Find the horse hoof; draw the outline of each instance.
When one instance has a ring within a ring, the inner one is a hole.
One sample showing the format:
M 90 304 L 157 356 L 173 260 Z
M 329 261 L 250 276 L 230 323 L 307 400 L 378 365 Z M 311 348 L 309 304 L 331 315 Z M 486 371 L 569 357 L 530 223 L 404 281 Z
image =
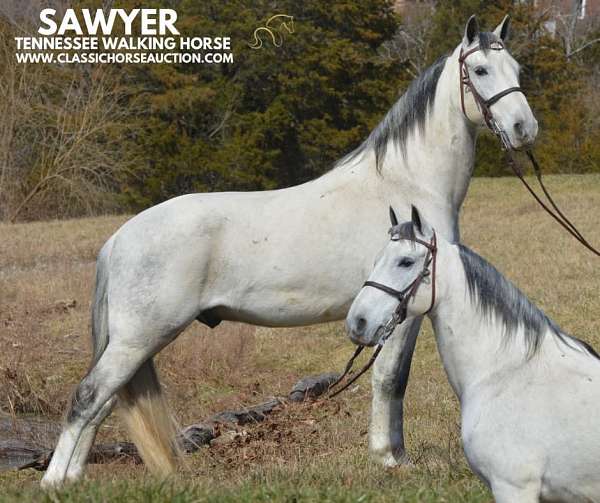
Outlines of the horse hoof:
M 52 490 L 57 489 L 63 486 L 64 482 L 61 478 L 56 478 L 46 475 L 41 479 L 40 484 L 41 488 L 45 490 Z
M 405 451 L 395 452 L 388 451 L 384 453 L 372 453 L 372 456 L 375 461 L 386 468 L 405 467 L 414 467 L 414 464 Z

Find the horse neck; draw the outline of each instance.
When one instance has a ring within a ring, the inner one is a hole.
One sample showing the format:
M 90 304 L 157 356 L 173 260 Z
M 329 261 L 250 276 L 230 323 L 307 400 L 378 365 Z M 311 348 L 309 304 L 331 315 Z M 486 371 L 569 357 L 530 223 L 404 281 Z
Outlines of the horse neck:
M 392 145 L 389 145 L 383 168 L 384 178 L 390 178 L 404 184 L 409 183 L 414 187 L 413 194 L 420 195 L 426 200 L 432 196 L 436 197 L 457 214 L 464 200 L 473 171 L 477 128 L 464 117 L 460 103 L 458 48 L 448 57 L 438 82 L 433 107 L 426 121 L 423 132 L 417 127 L 409 137 L 406 146 L 406 155 Z
M 458 213 L 466 195 L 474 164 L 476 129 L 464 116 L 460 104 L 458 48 L 448 58 L 438 81 L 433 107 L 426 120 L 423 132 L 417 127 L 409 134 L 403 154 L 390 139 L 380 173 L 376 168 L 375 154 L 372 148 L 344 163 L 310 184 L 317 189 L 339 190 L 345 188 L 360 187 L 362 199 L 367 198 L 371 194 L 379 200 L 397 207 L 408 204 L 415 204 L 443 236 L 453 242 L 459 241 L 458 224 Z
M 525 345 L 525 338 L 520 329 L 507 342 L 502 321 L 493 315 L 486 317 L 482 314 L 475 302 L 471 301 L 463 265 L 459 255 L 458 246 L 443 242 L 438 244 L 436 283 L 437 291 L 435 307 L 430 314 L 440 355 L 451 385 L 459 398 L 476 385 L 505 370 L 517 368 L 527 361 L 527 349 Z

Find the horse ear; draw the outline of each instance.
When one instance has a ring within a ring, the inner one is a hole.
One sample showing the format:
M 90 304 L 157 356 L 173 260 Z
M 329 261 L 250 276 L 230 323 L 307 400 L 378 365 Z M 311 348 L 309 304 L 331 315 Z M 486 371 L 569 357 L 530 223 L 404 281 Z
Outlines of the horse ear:
M 397 226 L 398 224 L 398 220 L 396 216 L 395 212 L 391 205 L 390 204 L 389 211 L 390 219 L 392 226 Z
M 422 224 L 420 215 L 418 210 L 413 204 L 411 207 L 411 218 L 413 226 L 413 228 L 417 230 L 418 232 L 422 234 Z
M 433 230 L 424 218 L 420 214 L 417 208 L 413 204 L 411 218 L 413 226 L 417 233 L 426 238 L 430 238 L 433 234 Z
M 494 33 L 497 36 L 503 41 L 505 41 L 508 39 L 510 27 L 510 16 L 506 15 L 500 24 L 495 28 Z
M 470 46 L 478 35 L 480 30 L 479 29 L 479 24 L 474 14 L 469 19 L 466 25 L 464 34 L 463 43 L 465 47 Z

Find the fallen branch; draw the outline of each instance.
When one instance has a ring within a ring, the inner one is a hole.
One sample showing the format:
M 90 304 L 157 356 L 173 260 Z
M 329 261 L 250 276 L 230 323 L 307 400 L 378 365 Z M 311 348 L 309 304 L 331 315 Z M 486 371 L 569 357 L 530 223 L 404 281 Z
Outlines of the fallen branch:
M 179 441 L 183 451 L 187 453 L 192 453 L 209 444 L 221 435 L 220 425 L 229 424 L 241 425 L 263 421 L 270 414 L 287 403 L 296 403 L 317 398 L 326 392 L 339 375 L 335 373 L 326 373 L 301 379 L 292 389 L 287 397 L 275 397 L 261 404 L 239 410 L 220 412 L 201 422 L 183 428 L 179 434 Z M 15 418 L 10 417 L 0 417 L 0 469 L 27 469 L 46 470 L 53 452 L 49 445 L 54 445 L 61 428 L 61 424 L 37 418 Z M 127 442 L 96 443 L 90 454 L 89 463 L 120 462 L 124 461 L 140 463 L 141 460 L 133 443 Z

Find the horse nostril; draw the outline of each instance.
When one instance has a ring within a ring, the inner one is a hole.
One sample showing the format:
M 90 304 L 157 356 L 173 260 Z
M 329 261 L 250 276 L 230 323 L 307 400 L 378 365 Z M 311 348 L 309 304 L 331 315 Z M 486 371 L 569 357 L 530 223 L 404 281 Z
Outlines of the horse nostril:
M 514 129 L 516 133 L 520 136 L 523 136 L 523 123 L 520 121 L 519 121 L 514 124 Z
M 358 335 L 363 333 L 365 329 L 367 324 L 366 319 L 362 317 L 358 317 L 356 320 L 356 324 L 355 331 Z

